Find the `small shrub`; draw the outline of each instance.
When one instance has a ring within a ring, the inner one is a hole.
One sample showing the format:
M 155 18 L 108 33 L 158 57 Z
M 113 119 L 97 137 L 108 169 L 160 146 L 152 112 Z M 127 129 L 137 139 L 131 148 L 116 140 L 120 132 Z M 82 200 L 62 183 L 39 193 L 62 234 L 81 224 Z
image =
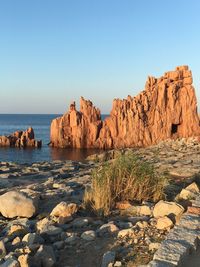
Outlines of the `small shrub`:
M 86 189 L 84 197 L 84 205 L 89 208 L 93 210 L 96 214 L 105 216 L 109 214 L 111 210 L 115 207 L 116 202 L 121 201 L 127 200 L 134 201 L 157 201 L 164 196 L 163 190 L 166 183 L 165 177 L 161 176 L 157 173 L 152 165 L 136 157 L 133 153 L 130 153 L 125 155 L 119 156 L 115 161 L 111 162 L 107 162 L 98 168 L 93 171 L 92 176 L 92 186 L 93 187 Z

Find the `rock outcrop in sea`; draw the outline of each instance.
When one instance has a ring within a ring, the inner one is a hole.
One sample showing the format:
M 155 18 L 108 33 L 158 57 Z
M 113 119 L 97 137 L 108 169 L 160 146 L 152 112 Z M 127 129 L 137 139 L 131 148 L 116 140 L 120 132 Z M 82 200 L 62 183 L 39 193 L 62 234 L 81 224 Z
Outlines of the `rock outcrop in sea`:
M 40 140 L 35 140 L 35 136 L 33 128 L 29 127 L 26 131 L 17 131 L 10 135 L 6 136 L 0 136 L 0 147 L 19 147 L 17 148 L 33 147 L 40 148 L 42 145 L 42 141 Z
M 197 111 L 197 102 L 193 85 L 192 73 L 187 66 L 178 66 L 176 70 L 167 72 L 161 78 L 148 77 L 145 87 L 145 90 L 135 97 L 128 96 L 126 100 L 114 99 L 112 110 L 109 117 L 102 121 L 99 109 L 95 108 L 91 101 L 85 100 L 82 96 L 80 103 L 80 111 L 76 110 L 75 103 L 71 104 L 69 111 L 62 116 L 53 120 L 51 126 L 51 145 L 54 147 L 61 147 L 65 148 L 69 147 L 80 148 L 96 148 L 109 149 L 114 148 L 147 146 L 158 143 L 163 140 L 168 139 L 172 139 L 194 137 L 200 136 L 200 122 Z

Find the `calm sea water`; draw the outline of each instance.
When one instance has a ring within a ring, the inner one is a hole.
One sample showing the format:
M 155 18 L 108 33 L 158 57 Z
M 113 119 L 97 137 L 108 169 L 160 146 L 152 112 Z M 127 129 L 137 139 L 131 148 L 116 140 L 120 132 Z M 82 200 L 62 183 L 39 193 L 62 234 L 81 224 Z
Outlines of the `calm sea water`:
M 33 114 L 35 115 L 25 114 L 21 115 L 17 114 L 14 115 L 10 114 L 0 114 L 0 135 L 8 135 L 18 130 L 26 130 L 29 126 L 33 127 L 35 134 L 36 139 L 42 140 L 43 144 L 42 149 L 35 149 L 29 148 L 25 149 L 11 148 L 0 148 L 0 161 L 9 161 L 21 163 L 31 163 L 41 161 L 64 160 L 78 160 L 82 161 L 89 155 L 100 152 L 99 150 L 91 149 L 62 149 L 52 148 L 47 145 L 49 142 L 50 126 L 52 119 L 53 119 L 61 115 L 56 114 L 44 115 Z M 107 116 L 103 114 L 102 118 L 104 119 Z

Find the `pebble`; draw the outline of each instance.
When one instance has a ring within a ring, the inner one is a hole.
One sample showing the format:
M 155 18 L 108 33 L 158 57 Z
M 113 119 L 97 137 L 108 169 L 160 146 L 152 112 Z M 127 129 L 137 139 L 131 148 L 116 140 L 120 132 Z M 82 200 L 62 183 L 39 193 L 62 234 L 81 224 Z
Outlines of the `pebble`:
M 81 238 L 87 241 L 91 241 L 95 239 L 96 237 L 95 231 L 89 230 L 91 231 L 86 231 L 82 233 Z
M 108 223 L 103 225 L 97 230 L 98 235 L 101 236 L 105 235 L 106 234 L 113 234 L 117 232 L 118 230 L 119 232 L 119 228 L 114 224 L 112 223 Z
M 76 228 L 82 228 L 88 225 L 89 224 L 89 220 L 86 218 L 79 218 L 75 219 L 72 223 L 72 226 Z

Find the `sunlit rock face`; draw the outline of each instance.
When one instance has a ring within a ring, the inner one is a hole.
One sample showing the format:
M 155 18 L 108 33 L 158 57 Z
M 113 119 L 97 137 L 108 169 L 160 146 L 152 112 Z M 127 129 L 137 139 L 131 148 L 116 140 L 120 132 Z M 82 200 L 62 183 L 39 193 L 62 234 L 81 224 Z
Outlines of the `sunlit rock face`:
M 193 85 L 192 72 L 188 68 L 188 66 L 180 66 L 174 71 L 166 72 L 161 78 L 148 77 L 145 87 L 145 90 L 135 97 L 128 96 L 126 100 L 114 99 L 112 110 L 109 117 L 102 121 L 100 111 L 93 106 L 92 102 L 81 98 L 80 105 L 80 111 L 76 111 L 75 103 L 72 103 L 68 112 L 61 117 L 52 121 L 51 128 L 51 145 L 57 147 L 92 148 L 101 148 L 105 149 L 142 146 L 148 146 L 169 138 L 190 137 L 195 137 L 200 135 L 200 123 L 197 111 L 197 102 Z
M 98 139 L 100 130 L 102 127 L 102 122 L 101 117 L 100 110 L 95 108 L 92 103 L 93 102 L 81 98 L 80 103 L 80 111 L 77 111 L 76 108 L 75 103 L 72 103 L 68 112 L 61 117 L 54 119 L 51 124 L 51 131 L 50 133 L 51 145 L 55 147 L 59 147 L 64 148 L 68 147 L 81 148 L 95 147 L 97 139 Z
M 0 136 L 0 147 L 14 147 L 23 148 L 30 147 L 41 148 L 42 144 L 42 141 L 40 140 L 35 140 L 34 129 L 31 127 L 24 131 L 17 131 L 7 136 Z

